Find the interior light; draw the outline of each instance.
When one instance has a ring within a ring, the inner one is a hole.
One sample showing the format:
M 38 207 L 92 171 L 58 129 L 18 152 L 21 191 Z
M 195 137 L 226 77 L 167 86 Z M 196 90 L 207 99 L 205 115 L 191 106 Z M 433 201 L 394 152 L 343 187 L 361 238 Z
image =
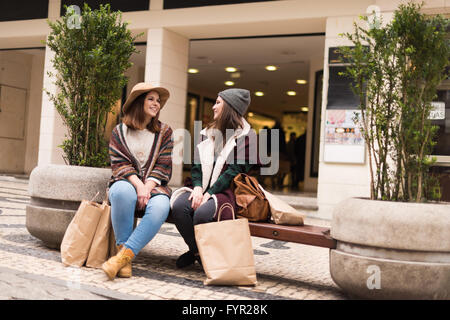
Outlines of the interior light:
M 194 68 L 189 68 L 188 71 L 188 73 L 194 74 L 199 73 L 199 70 Z
M 264 68 L 269 71 L 273 71 L 277 70 L 277 67 L 272 65 L 269 65 Z
M 233 86 L 235 83 L 232 81 L 225 81 L 225 85 L 229 86 Z
M 249 112 L 248 115 L 249 117 L 253 117 L 254 115 L 254 113 L 253 112 Z
M 299 79 L 295 81 L 297 82 L 295 83 L 300 84 L 307 84 L 307 81 L 302 79 Z
M 255 92 L 255 95 L 260 97 L 265 95 L 264 94 L 264 93 L 260 91 L 256 91 L 258 92 Z
M 308 112 L 309 110 L 309 108 L 307 107 L 301 107 L 301 111 L 304 112 Z
M 287 91 L 287 93 L 286 91 L 287 95 L 291 96 L 295 96 L 297 93 L 294 91 Z
M 236 72 L 237 70 L 237 68 L 233 67 L 227 67 L 224 69 L 228 72 Z

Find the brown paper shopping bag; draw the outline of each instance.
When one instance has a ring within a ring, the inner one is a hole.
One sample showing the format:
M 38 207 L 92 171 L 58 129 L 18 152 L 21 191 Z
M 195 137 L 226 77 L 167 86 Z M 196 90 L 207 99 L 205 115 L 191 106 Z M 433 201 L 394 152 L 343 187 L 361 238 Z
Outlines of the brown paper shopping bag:
M 106 205 L 105 209 L 102 213 L 102 215 L 98 223 L 90 249 L 86 263 L 87 267 L 97 268 L 101 268 L 101 265 L 109 258 L 110 248 L 110 233 L 112 232 L 111 213 L 110 206 Z
M 264 192 L 265 196 L 269 203 L 270 209 L 271 217 L 276 224 L 287 225 L 304 225 L 304 215 L 294 208 L 287 203 L 270 193 L 265 190 L 260 186 L 261 190 Z
M 224 204 L 219 210 L 218 215 L 218 221 L 209 223 L 201 224 L 195 226 L 195 235 L 198 248 L 203 267 L 207 277 L 203 284 L 207 285 L 255 285 L 257 282 L 251 237 L 247 218 L 220 221 L 220 217 L 224 208 L 228 207 L 233 210 L 232 206 L 228 204 Z
M 67 266 L 76 266 L 81 267 L 85 262 L 88 256 L 94 236 L 96 232 L 98 224 L 104 212 L 110 208 L 106 203 L 100 204 L 91 201 L 83 200 L 80 205 L 75 215 L 67 229 L 61 244 L 61 256 L 63 264 Z

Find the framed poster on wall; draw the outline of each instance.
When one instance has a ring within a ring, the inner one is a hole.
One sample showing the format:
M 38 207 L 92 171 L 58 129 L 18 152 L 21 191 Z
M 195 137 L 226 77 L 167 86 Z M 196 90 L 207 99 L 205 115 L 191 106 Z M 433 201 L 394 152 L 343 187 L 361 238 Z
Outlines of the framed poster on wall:
M 345 70 L 349 64 L 340 57 L 337 48 L 329 48 L 329 72 L 327 102 L 325 120 L 323 162 L 342 163 L 361 164 L 365 163 L 365 146 L 364 139 L 358 125 L 354 122 L 360 118 L 359 103 L 359 97 L 355 95 L 351 89 L 352 83 L 352 79 L 341 75 Z
M 365 163 L 365 145 L 363 137 L 355 121 L 360 118 L 360 110 L 340 110 L 327 110 L 326 114 L 324 148 L 324 162 L 349 163 Z

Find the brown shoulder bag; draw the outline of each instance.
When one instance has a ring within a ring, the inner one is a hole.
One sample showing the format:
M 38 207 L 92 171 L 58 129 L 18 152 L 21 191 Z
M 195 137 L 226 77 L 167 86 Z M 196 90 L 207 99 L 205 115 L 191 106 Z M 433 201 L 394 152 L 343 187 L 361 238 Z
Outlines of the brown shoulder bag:
M 238 206 L 238 215 L 246 218 L 250 221 L 268 221 L 270 217 L 270 210 L 269 203 L 261 189 L 259 188 L 259 184 L 256 178 L 240 172 L 233 180 L 235 198 Z

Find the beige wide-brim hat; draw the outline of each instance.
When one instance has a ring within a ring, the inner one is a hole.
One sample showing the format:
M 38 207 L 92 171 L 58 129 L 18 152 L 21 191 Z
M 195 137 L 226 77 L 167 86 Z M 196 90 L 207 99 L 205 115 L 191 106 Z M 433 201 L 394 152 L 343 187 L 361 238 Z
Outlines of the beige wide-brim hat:
M 126 113 L 128 109 L 136 98 L 140 96 L 141 94 L 146 93 L 151 91 L 155 91 L 158 92 L 160 99 L 160 108 L 162 109 L 165 104 L 170 96 L 170 95 L 169 91 L 165 88 L 161 87 L 153 87 L 151 84 L 142 82 L 137 84 L 132 88 L 132 89 L 129 96 L 128 97 L 125 102 L 122 109 L 123 113 Z

